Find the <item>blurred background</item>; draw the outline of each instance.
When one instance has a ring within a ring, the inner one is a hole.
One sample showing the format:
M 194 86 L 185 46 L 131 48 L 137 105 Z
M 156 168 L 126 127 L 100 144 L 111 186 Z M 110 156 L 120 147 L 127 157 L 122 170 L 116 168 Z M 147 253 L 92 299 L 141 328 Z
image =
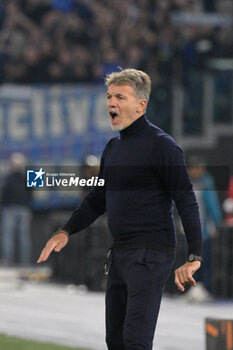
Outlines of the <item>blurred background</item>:
M 199 202 L 204 235 L 204 252 L 206 266 L 197 278 L 200 286 L 197 296 L 187 292 L 187 299 L 204 301 L 213 298 L 233 298 L 233 290 L 233 131 L 233 2 L 229 0 L 76 0 L 1 0 L 0 5 L 0 181 L 1 230 L 0 234 L 1 266 L 33 267 L 43 246 L 53 232 L 61 226 L 86 193 L 79 191 L 25 191 L 25 164 L 35 169 L 48 165 L 57 171 L 68 165 L 85 167 L 87 174 L 95 174 L 97 164 L 105 144 L 113 135 L 106 111 L 104 78 L 107 73 L 128 67 L 145 70 L 152 78 L 152 91 L 147 113 L 148 119 L 171 135 L 184 149 L 188 167 Z M 52 269 L 48 274 L 54 281 L 83 285 L 91 291 L 104 291 L 105 279 L 103 275 L 103 257 L 111 243 L 104 215 L 87 229 L 75 236 L 61 254 L 52 256 L 47 265 Z M 184 234 L 179 219 L 175 214 L 178 240 L 177 264 L 183 262 L 186 257 Z M 177 293 L 172 278 L 167 285 L 167 293 L 172 295 Z

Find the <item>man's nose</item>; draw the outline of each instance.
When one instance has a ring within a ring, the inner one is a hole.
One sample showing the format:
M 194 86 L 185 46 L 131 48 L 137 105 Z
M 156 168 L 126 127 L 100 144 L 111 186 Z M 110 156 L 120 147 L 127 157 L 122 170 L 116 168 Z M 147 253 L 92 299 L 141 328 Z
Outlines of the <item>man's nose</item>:
M 117 106 L 117 99 L 113 97 L 112 97 L 110 98 L 109 98 L 107 103 L 108 107 L 111 107 L 112 108 Z

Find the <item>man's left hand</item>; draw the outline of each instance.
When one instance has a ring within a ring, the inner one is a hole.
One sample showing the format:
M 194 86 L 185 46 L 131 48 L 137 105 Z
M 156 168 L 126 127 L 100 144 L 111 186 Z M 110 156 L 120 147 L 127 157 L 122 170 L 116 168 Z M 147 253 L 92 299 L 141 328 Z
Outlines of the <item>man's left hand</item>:
M 184 292 L 185 290 L 184 286 L 187 284 L 189 284 L 193 286 L 196 286 L 196 282 L 194 278 L 193 279 L 193 274 L 200 268 L 201 264 L 201 262 L 199 261 L 194 261 L 192 262 L 187 262 L 183 265 L 182 266 L 175 270 L 175 282 L 178 288 L 181 292 Z

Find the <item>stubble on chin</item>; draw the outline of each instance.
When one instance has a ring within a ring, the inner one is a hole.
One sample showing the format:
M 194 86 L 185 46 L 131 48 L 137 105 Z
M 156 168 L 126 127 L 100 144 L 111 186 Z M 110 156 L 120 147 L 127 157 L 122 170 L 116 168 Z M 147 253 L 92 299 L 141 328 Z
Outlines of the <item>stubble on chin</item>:
M 126 128 L 123 126 L 113 126 L 111 123 L 111 127 L 113 131 L 121 131 Z

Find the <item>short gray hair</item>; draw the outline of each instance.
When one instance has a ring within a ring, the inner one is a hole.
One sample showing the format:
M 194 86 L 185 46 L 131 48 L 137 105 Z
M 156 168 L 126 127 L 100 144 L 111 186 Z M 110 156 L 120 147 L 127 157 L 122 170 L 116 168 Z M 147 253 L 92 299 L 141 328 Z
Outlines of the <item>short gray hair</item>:
M 105 79 L 105 84 L 108 88 L 111 84 L 116 85 L 130 85 L 133 89 L 137 98 L 140 99 L 146 99 L 148 103 L 151 90 L 151 80 L 149 76 L 144 72 L 143 71 L 129 68 L 125 69 L 118 72 L 114 72 L 107 75 Z

